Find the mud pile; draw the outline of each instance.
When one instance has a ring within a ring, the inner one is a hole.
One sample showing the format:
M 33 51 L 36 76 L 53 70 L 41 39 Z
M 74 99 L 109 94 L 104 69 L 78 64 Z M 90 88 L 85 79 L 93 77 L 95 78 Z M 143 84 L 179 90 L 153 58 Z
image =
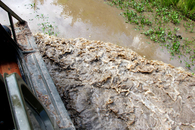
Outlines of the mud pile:
M 105 43 L 100 41 L 92 41 L 82 38 L 71 39 L 67 40 L 40 34 L 34 34 L 41 53 L 55 84 L 76 128 L 81 129 L 113 129 L 111 130 L 118 129 L 160 129 L 164 130 L 171 129 L 195 129 L 195 77 L 180 68 L 176 68 L 168 64 L 161 62 L 148 60 L 140 56 L 132 50 L 109 43 Z

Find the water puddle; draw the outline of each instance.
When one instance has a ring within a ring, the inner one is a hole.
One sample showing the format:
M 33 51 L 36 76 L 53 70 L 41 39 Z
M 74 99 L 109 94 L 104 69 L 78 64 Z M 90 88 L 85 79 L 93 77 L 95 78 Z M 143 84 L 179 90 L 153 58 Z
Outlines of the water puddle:
M 72 38 L 83 37 L 92 40 L 99 40 L 112 43 L 126 47 L 130 48 L 148 59 L 157 60 L 169 63 L 175 66 L 181 66 L 185 67 L 186 65 L 180 64 L 179 60 L 175 59 L 171 60 L 171 55 L 164 49 L 157 44 L 152 42 L 141 35 L 139 31 L 135 31 L 134 26 L 124 22 L 124 18 L 120 15 L 121 11 L 104 3 L 104 0 L 73 0 L 75 1 L 69 0 L 29 0 L 25 1 L 21 0 L 10 0 L 8 1 L 2 0 L 6 4 L 20 16 L 27 21 L 29 25 L 32 32 L 42 31 L 38 25 L 48 21 L 54 25 L 58 26 L 56 32 L 61 32 L 57 35 L 60 37 L 67 38 Z M 0 13 L 2 14 L 0 17 L 2 24 L 9 24 L 7 14 L 1 8 Z M 46 18 L 41 19 L 42 15 Z

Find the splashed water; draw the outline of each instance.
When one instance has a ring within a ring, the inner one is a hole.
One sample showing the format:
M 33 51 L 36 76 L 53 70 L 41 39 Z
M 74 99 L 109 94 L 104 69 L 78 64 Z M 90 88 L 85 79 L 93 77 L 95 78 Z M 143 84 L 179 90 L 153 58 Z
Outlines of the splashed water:
M 160 129 L 164 130 L 169 129 L 195 129 L 195 102 L 194 98 L 195 94 L 195 80 L 194 76 L 180 68 L 177 68 L 163 62 L 145 59 L 130 49 L 121 47 L 111 43 L 107 43 L 100 41 L 93 41 L 82 38 L 71 39 L 67 40 L 60 38 L 39 34 L 34 34 L 39 48 L 47 67 L 55 83 L 59 93 L 77 129 L 150 129 Z

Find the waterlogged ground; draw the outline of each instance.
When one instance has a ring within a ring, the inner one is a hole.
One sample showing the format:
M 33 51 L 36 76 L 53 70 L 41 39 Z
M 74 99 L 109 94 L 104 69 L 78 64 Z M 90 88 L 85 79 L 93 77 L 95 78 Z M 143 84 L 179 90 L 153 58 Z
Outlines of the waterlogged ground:
M 91 40 L 101 40 L 107 42 L 111 42 L 118 45 L 129 48 L 133 50 L 139 54 L 146 57 L 147 59 L 163 61 L 163 62 L 171 64 L 178 67 L 181 66 L 185 69 L 185 61 L 181 64 L 179 59 L 175 58 L 171 61 L 171 56 L 165 48 L 161 47 L 158 43 L 154 43 L 150 40 L 145 37 L 140 31 L 135 31 L 135 26 L 125 22 L 125 21 L 122 15 L 120 15 L 122 11 L 110 6 L 106 4 L 104 0 L 45 0 L 11 0 L 7 1 L 5 0 L 1 0 L 6 4 L 25 20 L 28 22 L 30 28 L 33 33 L 40 32 L 48 32 L 48 28 L 60 37 L 67 38 L 73 38 L 82 37 L 87 38 Z M 1 24 L 9 24 L 6 12 L 0 9 L 0 19 Z
M 195 88 L 195 77 L 189 73 L 180 68 L 176 68 L 160 61 L 154 61 L 145 59 L 130 49 L 118 46 L 114 44 L 106 42 L 92 40 L 88 40 L 84 38 L 79 38 L 66 40 L 61 38 L 51 37 L 47 35 L 35 34 L 36 41 L 44 60 L 68 111 L 74 124 L 77 129 L 113 129 L 111 130 L 118 129 L 122 130 L 125 129 L 159 129 L 163 130 L 172 129 L 181 129 L 186 130 L 195 129 Z

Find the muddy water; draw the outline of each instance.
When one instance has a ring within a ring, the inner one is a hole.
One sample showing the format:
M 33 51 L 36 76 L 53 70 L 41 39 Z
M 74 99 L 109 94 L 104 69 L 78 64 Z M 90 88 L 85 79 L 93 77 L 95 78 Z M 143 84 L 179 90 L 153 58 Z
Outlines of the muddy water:
M 189 73 L 180 68 L 176 68 L 168 64 L 161 62 L 148 60 L 142 57 L 132 50 L 109 43 L 98 41 L 91 41 L 83 38 L 79 38 L 67 40 L 54 37 L 50 37 L 46 35 L 36 34 L 36 41 L 48 69 L 56 85 L 60 95 L 63 100 L 70 115 L 77 129 L 85 129 L 89 130 L 94 129 L 110 129 L 114 130 L 135 129 L 149 129 L 160 130 L 175 129 L 190 130 L 195 129 L 195 99 L 194 101 L 195 93 L 195 77 Z
M 142 35 L 141 36 L 139 31 L 135 31 L 134 27 L 131 25 L 126 23 L 121 15 L 120 16 L 121 11 L 104 3 L 104 0 L 25 0 L 27 1 L 19 0 L 8 0 L 10 1 L 2 0 L 20 16 L 28 22 L 31 29 L 34 33 L 41 30 L 38 24 L 48 21 L 54 25 L 57 25 L 58 29 L 56 31 L 60 32 L 58 36 L 66 38 L 73 38 L 82 37 L 87 38 L 93 40 L 99 40 L 107 42 L 111 42 L 121 46 L 128 47 L 135 51 L 141 55 L 149 59 L 157 60 L 162 61 L 166 63 L 169 63 L 175 66 L 181 66 L 185 67 L 185 64 L 180 64 L 179 60 L 175 59 L 170 61 L 170 54 L 164 49 L 157 44 L 153 43 Z M 2 10 L 0 10 L 1 16 L 0 14 L 1 24 L 8 24 L 7 14 Z M 44 20 L 40 18 L 36 18 L 37 15 L 41 16 L 41 14 L 49 18 Z M 28 4 L 32 4 L 35 3 L 35 7 L 30 7 L 32 6 Z M 150 42 L 150 44 L 147 43 Z

